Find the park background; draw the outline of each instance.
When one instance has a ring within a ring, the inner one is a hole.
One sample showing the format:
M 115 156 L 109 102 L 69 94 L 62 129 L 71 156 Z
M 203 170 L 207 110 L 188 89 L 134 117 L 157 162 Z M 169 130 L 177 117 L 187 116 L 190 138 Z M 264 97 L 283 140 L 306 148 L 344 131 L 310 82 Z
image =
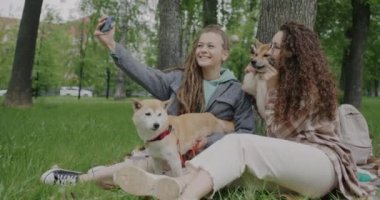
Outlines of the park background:
M 299 21 L 314 29 L 319 36 L 338 85 L 340 103 L 349 103 L 359 108 L 367 119 L 373 142 L 375 156 L 379 155 L 380 127 L 378 120 L 380 109 L 379 88 L 380 66 L 380 0 L 189 0 L 154 0 L 150 1 L 132 0 L 79 0 L 77 6 L 79 15 L 69 19 L 61 17 L 56 10 L 42 6 L 42 0 L 25 0 L 22 18 L 0 17 L 0 90 L 7 92 L 0 99 L 1 104 L 0 111 L 0 199 L 135 199 L 119 190 L 103 191 L 91 183 L 73 187 L 59 187 L 42 185 L 39 181 L 39 176 L 54 164 L 67 168 L 84 171 L 93 166 L 113 163 L 119 161 L 134 148 L 141 145 L 131 121 L 132 112 L 130 97 L 145 97 L 149 94 L 118 70 L 107 52 L 94 37 L 93 32 L 98 18 L 105 14 L 115 17 L 116 40 L 129 48 L 138 59 L 149 66 L 163 70 L 178 66 L 182 63 L 191 42 L 197 31 L 207 24 L 220 23 L 231 37 L 232 43 L 231 55 L 225 66 L 233 71 L 238 78 L 242 78 L 244 68 L 249 61 L 250 46 L 256 38 L 264 42 L 268 42 L 281 24 L 289 20 Z M 276 199 L 278 194 L 267 192 L 254 192 L 255 188 L 246 189 L 227 189 L 217 195 L 216 199 Z M 75 86 L 80 89 L 75 97 L 59 96 L 60 87 Z M 94 94 L 92 98 L 81 95 L 81 89 L 91 90 Z

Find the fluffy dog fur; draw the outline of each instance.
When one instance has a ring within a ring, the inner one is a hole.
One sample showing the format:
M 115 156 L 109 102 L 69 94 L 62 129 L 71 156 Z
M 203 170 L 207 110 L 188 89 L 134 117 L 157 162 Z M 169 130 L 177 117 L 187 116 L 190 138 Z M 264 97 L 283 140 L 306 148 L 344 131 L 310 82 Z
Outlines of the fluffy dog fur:
M 255 70 L 254 72 L 250 72 L 245 75 L 242 86 L 243 91 L 244 91 L 251 95 L 255 97 L 256 101 L 257 109 L 261 117 L 264 117 L 264 115 L 267 91 L 272 88 L 277 87 L 277 75 L 270 78 L 268 81 L 266 77 L 269 73 L 274 73 L 278 74 L 277 70 L 273 66 L 274 64 L 273 59 L 270 58 L 267 53 L 270 49 L 270 44 L 263 44 L 257 40 L 256 44 L 251 46 L 251 60 L 250 64 Z
M 180 176 L 182 173 L 182 165 L 180 155 L 184 154 L 200 141 L 205 141 L 206 136 L 218 132 L 229 133 L 234 131 L 234 124 L 231 122 L 220 120 L 210 113 L 191 113 L 178 116 L 172 116 L 167 114 L 167 109 L 171 101 L 162 101 L 155 99 L 147 99 L 145 100 L 134 100 L 133 105 L 134 110 L 133 121 L 136 127 L 139 136 L 145 143 L 148 152 L 153 159 L 154 163 L 154 170 L 156 174 L 162 174 L 165 163 L 170 167 L 173 176 Z M 163 132 L 167 132 L 169 129 L 170 133 L 161 138 Z

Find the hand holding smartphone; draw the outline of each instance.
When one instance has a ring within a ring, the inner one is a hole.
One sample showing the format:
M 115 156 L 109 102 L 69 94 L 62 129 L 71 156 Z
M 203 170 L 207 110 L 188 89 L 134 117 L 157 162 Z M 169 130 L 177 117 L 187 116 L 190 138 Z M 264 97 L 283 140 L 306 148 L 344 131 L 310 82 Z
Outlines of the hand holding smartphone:
M 102 32 L 104 33 L 109 31 L 110 29 L 111 31 L 113 20 L 114 19 L 110 16 L 109 15 L 106 19 L 105 23 L 99 28 L 101 32 Z

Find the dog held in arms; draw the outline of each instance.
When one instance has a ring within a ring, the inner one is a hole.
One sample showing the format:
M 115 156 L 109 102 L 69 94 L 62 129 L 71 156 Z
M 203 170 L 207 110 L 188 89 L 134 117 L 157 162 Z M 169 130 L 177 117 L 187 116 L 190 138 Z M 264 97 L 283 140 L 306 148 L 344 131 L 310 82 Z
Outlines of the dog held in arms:
M 250 70 L 244 77 L 242 86 L 242 90 L 251 95 L 255 98 L 256 102 L 257 109 L 261 117 L 264 118 L 265 114 L 265 105 L 266 101 L 267 93 L 270 89 L 276 88 L 278 85 L 278 72 L 275 66 L 274 60 L 267 54 L 270 49 L 270 44 L 264 44 L 257 40 L 256 39 L 256 43 L 251 46 L 251 61 L 247 67 L 251 66 L 255 70 Z
M 149 155 L 153 158 L 153 163 L 154 173 L 159 174 L 163 174 L 165 165 L 169 166 L 172 172 L 171 176 L 178 176 L 182 175 L 182 164 L 181 155 L 183 155 L 198 145 L 200 141 L 205 141 L 206 137 L 213 133 L 230 133 L 234 131 L 234 126 L 233 122 L 226 121 L 216 118 L 212 113 L 190 113 L 177 116 L 167 115 L 167 109 L 170 104 L 170 100 L 166 101 L 162 101 L 155 99 L 146 99 L 144 100 L 134 100 L 133 103 L 134 112 L 133 117 L 133 121 L 136 127 L 139 137 L 145 142 L 145 146 Z

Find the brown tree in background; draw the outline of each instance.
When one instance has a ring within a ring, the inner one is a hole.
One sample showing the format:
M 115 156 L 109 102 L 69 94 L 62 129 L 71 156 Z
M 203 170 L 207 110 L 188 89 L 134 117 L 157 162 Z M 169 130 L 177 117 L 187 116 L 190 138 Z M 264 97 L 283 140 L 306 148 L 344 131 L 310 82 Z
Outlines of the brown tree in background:
M 342 63 L 341 78 L 341 83 L 344 89 L 343 103 L 351 104 L 359 109 L 361 105 L 362 93 L 361 85 L 363 72 L 363 64 L 364 60 L 363 56 L 366 48 L 366 42 L 367 40 L 370 21 L 370 6 L 367 0 L 352 0 L 351 2 L 353 11 L 352 12 L 352 27 L 349 31 L 346 36 L 351 40 L 349 48 L 346 54 L 345 59 Z
M 159 50 L 158 65 L 158 69 L 164 69 L 176 66 L 178 66 L 181 61 L 181 23 L 180 4 L 180 0 L 159 0 L 158 6 L 160 26 L 159 24 Z
M 24 106 L 32 106 L 32 74 L 35 51 L 38 29 L 39 25 L 39 21 L 43 0 L 26 0 L 24 6 L 23 12 L 20 24 L 19 29 L 13 63 L 11 79 L 8 85 L 8 88 L 5 100 L 4 101 L 4 105 L 9 106 L 13 106 L 17 107 Z
M 295 21 L 301 23 L 305 25 L 313 30 L 315 22 L 317 10 L 317 0 L 262 0 L 261 5 L 260 16 L 257 33 L 256 37 L 261 41 L 265 43 L 269 43 L 274 35 L 279 29 L 281 25 L 288 21 Z
M 116 82 L 115 87 L 114 100 L 124 100 L 126 97 L 126 85 L 125 87 L 126 79 L 126 75 L 124 71 L 119 68 L 117 68 Z M 128 20 L 127 14 L 126 12 L 129 5 L 127 0 L 123 0 L 122 2 L 121 0 L 121 8 L 124 12 L 123 11 L 121 15 L 120 32 L 120 36 L 119 43 L 123 45 L 125 45 L 126 41 L 126 37 Z M 108 68 L 107 67 L 107 77 L 109 74 Z M 106 95 L 107 97 L 109 93 L 109 91 L 107 91 Z M 110 88 L 108 87 L 107 86 L 107 90 Z

